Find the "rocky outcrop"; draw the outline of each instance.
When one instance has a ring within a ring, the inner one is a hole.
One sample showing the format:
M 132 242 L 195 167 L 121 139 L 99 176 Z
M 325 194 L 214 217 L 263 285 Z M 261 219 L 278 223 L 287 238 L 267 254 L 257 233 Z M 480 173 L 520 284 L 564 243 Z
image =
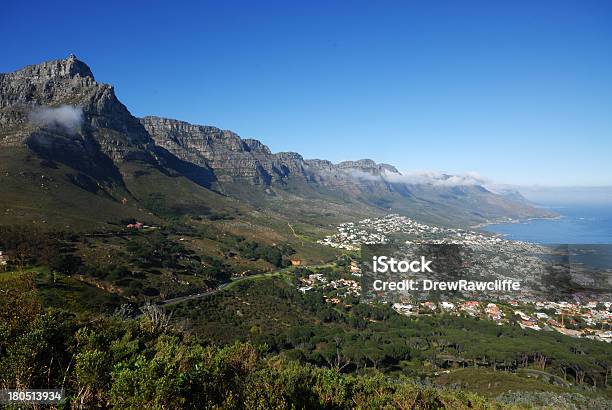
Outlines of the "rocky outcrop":
M 293 152 L 282 152 L 273 154 L 267 146 L 255 139 L 241 139 L 236 133 L 209 126 L 195 125 L 182 121 L 151 116 L 142 118 L 141 122 L 158 145 L 168 150 L 183 160 L 193 162 L 213 169 L 220 181 L 235 182 L 240 180 L 267 185 L 277 183 L 283 183 L 289 178 L 293 177 L 326 185 L 346 184 L 353 171 L 379 175 L 385 172 L 398 172 L 394 167 L 384 164 L 378 164 L 369 159 L 343 162 L 337 165 L 325 160 L 304 160 L 300 154 Z
M 73 53 L 67 59 L 51 61 L 28 66 L 12 73 L 4 74 L 0 74 L 0 84 L 5 80 L 8 82 L 22 82 L 22 84 L 33 83 L 40 83 L 48 81 L 52 81 L 58 79 L 73 79 L 78 78 L 95 81 L 93 73 L 87 65 L 83 62 L 78 60 Z
M 72 54 L 68 58 L 29 66 L 12 73 L 0 74 L 0 145 L 11 146 L 34 144 L 34 148 L 54 147 L 54 142 L 47 139 L 69 139 L 75 142 L 82 141 L 82 145 L 99 146 L 100 150 L 115 162 L 136 158 L 152 160 L 154 145 L 148 134 L 139 122 L 116 97 L 111 85 L 97 83 L 89 67 Z M 57 126 L 63 120 L 59 116 L 64 115 L 61 111 L 54 113 L 53 108 L 63 107 L 77 112 L 82 118 L 74 129 L 67 130 Z M 48 118 L 59 117 L 55 120 L 40 124 L 32 121 L 32 112 L 48 110 L 44 115 Z
M 292 174 L 304 177 L 302 156 L 295 153 L 286 153 L 272 154 L 269 148 L 258 140 L 252 139 L 242 139 L 233 132 L 209 126 L 194 125 L 183 121 L 154 117 L 143 117 L 141 122 L 157 144 L 165 148 L 181 159 L 210 167 L 220 181 L 230 182 L 247 181 L 251 183 L 268 185 L 275 182 L 281 182 Z

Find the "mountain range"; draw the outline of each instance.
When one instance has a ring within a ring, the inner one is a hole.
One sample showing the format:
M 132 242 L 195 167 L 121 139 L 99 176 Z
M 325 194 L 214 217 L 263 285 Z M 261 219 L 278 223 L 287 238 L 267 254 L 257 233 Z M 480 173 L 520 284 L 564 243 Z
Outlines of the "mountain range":
M 68 58 L 29 66 L 14 72 L 0 75 L 0 223 L 36 223 L 74 229 L 104 228 L 130 218 L 157 221 L 184 216 L 224 218 L 261 212 L 285 220 L 307 221 L 322 225 L 352 218 L 398 212 L 423 221 L 456 226 L 472 225 L 508 218 L 515 219 L 552 216 L 549 212 L 535 207 L 516 193 L 498 194 L 477 183 L 453 183 L 455 176 L 440 174 L 435 181 L 417 181 L 403 176 L 394 166 L 365 159 L 335 163 L 319 159 L 305 159 L 295 151 L 274 153 L 259 140 L 243 138 L 228 130 L 152 116 L 137 118 L 119 101 L 111 85 L 98 83 L 89 67 L 71 54 Z

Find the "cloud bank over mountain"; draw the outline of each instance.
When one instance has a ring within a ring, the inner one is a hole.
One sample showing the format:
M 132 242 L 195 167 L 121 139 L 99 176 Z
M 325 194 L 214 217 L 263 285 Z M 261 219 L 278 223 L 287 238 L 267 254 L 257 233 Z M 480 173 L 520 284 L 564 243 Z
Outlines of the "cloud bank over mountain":
M 390 182 L 394 182 L 410 184 L 427 184 L 437 186 L 445 186 L 449 187 L 456 186 L 464 186 L 485 185 L 491 182 L 482 176 L 475 172 L 468 172 L 463 174 L 453 175 L 447 174 L 437 171 L 417 171 L 400 174 L 385 173 L 384 178 Z
M 492 183 L 491 181 L 475 172 L 468 172 L 463 174 L 453 175 L 437 171 L 415 171 L 402 173 L 398 172 L 383 171 L 380 175 L 373 175 L 366 172 L 351 169 L 350 173 L 353 178 L 360 180 L 379 180 L 391 183 L 401 183 L 411 185 L 428 185 L 444 187 L 467 186 L 484 186 Z

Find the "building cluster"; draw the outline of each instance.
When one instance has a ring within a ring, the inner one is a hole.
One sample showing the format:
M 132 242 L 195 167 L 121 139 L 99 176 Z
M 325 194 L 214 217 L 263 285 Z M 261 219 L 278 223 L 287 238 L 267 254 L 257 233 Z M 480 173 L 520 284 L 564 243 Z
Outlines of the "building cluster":
M 336 248 L 350 250 L 359 250 L 362 244 L 383 244 L 388 242 L 387 234 L 402 232 L 413 235 L 421 235 L 432 232 L 436 233 L 442 231 L 442 228 L 434 227 L 419 223 L 409 218 L 395 214 L 391 214 L 382 218 L 366 219 L 356 222 L 349 222 L 340 224 L 337 228 L 338 234 L 328 236 L 318 241 L 318 243 Z
M 142 230 L 157 229 L 160 227 L 156 226 L 150 226 L 138 221 L 135 221 L 137 222 L 127 224 L 125 228 L 132 230 Z M 182 237 L 181 241 L 185 240 Z
M 521 328 L 539 331 L 555 331 L 571 337 L 582 337 L 612 343 L 612 302 L 599 302 L 593 301 L 581 302 L 524 301 L 517 298 L 509 301 L 496 303 L 485 300 L 467 300 L 459 298 L 441 301 L 421 300 L 412 299 L 409 295 L 404 295 L 402 303 L 393 303 L 392 307 L 397 313 L 408 316 L 447 314 L 494 321 L 499 325 L 518 324 Z M 342 278 L 331 280 L 321 273 L 314 273 L 306 277 L 299 278 L 298 290 L 305 293 L 313 289 L 324 291 L 326 302 L 333 304 L 343 303 L 345 298 L 350 296 L 359 297 L 361 293 L 361 284 L 357 280 Z M 582 322 L 579 327 L 576 318 Z
M 515 322 L 522 328 L 538 331 L 555 331 L 571 337 L 582 337 L 612 343 L 612 303 L 608 302 L 602 303 L 591 301 L 584 304 L 575 304 L 563 302 L 536 302 L 535 304 L 523 305 L 517 302 L 502 305 L 490 302 L 472 301 L 444 301 L 440 302 L 424 301 L 410 303 L 395 303 L 391 306 L 397 313 L 408 316 L 416 316 L 426 314 L 444 313 L 459 316 L 464 316 L 495 321 L 499 325 Z M 584 321 L 584 326 L 577 328 L 575 318 L 579 318 Z
M 325 289 L 332 289 L 336 290 L 338 295 L 346 297 L 347 296 L 352 296 L 359 297 L 361 293 L 361 287 L 360 283 L 354 280 L 339 278 L 341 279 L 331 281 L 322 288 Z
M 300 292 L 304 293 L 314 288 L 316 284 L 324 284 L 328 282 L 327 278 L 323 274 L 319 273 L 311 274 L 306 278 L 299 278 L 300 284 L 298 288 Z
M 455 228 L 446 228 L 429 225 L 417 222 L 407 217 L 396 214 L 391 214 L 381 218 L 367 219 L 356 222 L 341 223 L 337 228 L 338 233 L 326 237 L 316 242 L 324 245 L 340 249 L 353 250 L 359 250 L 362 244 L 383 244 L 388 242 L 388 234 L 402 234 L 407 238 L 406 243 L 410 244 L 414 243 L 457 244 L 481 247 L 489 245 L 512 244 L 516 247 L 525 250 L 531 249 L 534 245 L 521 242 L 507 241 L 496 235 Z
M 546 301 L 555 291 L 556 283 L 544 284 L 542 278 L 549 272 L 565 268 L 541 256 L 550 253 L 550 249 L 531 243 L 506 240 L 497 235 L 456 228 L 437 227 L 417 222 L 407 217 L 392 214 L 384 217 L 345 223 L 338 226 L 337 233 L 321 239 L 318 243 L 340 249 L 355 251 L 360 250 L 362 245 L 373 244 L 397 243 L 408 248 L 422 244 L 450 244 L 463 245 L 469 254 L 469 260 L 462 261 L 463 277 L 480 280 L 505 279 L 518 280 L 521 284 L 521 291 L 491 294 L 483 292 L 441 297 L 451 299 L 439 302 L 424 299 L 429 295 L 421 295 L 415 301 L 410 294 L 401 295 L 403 303 L 395 303 L 394 299 L 386 294 L 368 295 L 375 296 L 384 303 L 392 304 L 394 310 L 401 314 L 409 316 L 440 313 L 491 320 L 499 325 L 515 323 L 523 328 L 538 331 L 555 331 L 573 337 L 583 337 L 612 343 L 612 316 L 610 302 L 600 303 L 589 300 L 589 296 L 582 295 L 581 303 L 577 297 L 575 303 Z M 350 290 L 327 300 L 331 303 L 340 303 L 339 297 L 346 295 L 358 295 L 361 290 L 357 282 L 344 280 L 328 282 L 318 279 L 322 289 Z M 362 276 L 361 265 L 352 260 L 348 272 L 355 276 Z M 317 282 L 306 280 L 299 289 L 304 292 L 317 286 Z M 573 267 L 572 274 L 578 270 Z
M 366 244 L 392 244 L 417 249 L 421 244 L 434 245 L 438 244 L 461 245 L 462 259 L 461 273 L 454 270 L 453 274 L 461 274 L 462 279 L 479 280 L 512 280 L 521 283 L 521 292 L 517 295 L 481 292 L 464 296 L 472 298 L 498 299 L 508 301 L 514 298 L 519 298 L 521 302 L 533 301 L 540 292 L 554 293 L 556 283 L 542 283 L 542 278 L 550 273 L 552 269 L 567 269 L 567 266 L 551 266 L 556 263 L 553 259 L 541 257 L 552 251 L 548 248 L 527 242 L 505 240 L 498 235 L 457 228 L 440 227 L 417 222 L 407 217 L 393 214 L 380 218 L 374 218 L 340 224 L 337 229 L 339 233 L 322 238 L 318 243 L 340 249 L 356 251 Z M 577 266 L 573 266 L 573 274 L 578 274 Z M 437 279 L 431 275 L 420 279 Z
M 341 224 L 337 227 L 338 233 L 334 235 L 329 236 L 317 241 L 317 243 L 339 249 L 343 249 L 351 251 L 359 250 L 363 244 L 372 244 L 385 243 L 387 242 L 387 238 L 383 232 L 367 229 L 364 225 L 365 223 L 369 223 L 370 219 L 366 219 L 357 223 L 350 222 Z
M 423 301 L 411 303 L 394 303 L 391 307 L 398 313 L 408 316 L 417 316 L 423 314 L 440 313 L 444 313 L 458 316 L 463 315 L 476 318 L 479 317 L 485 317 L 496 321 L 501 322 L 505 316 L 500 307 L 494 303 L 483 304 L 478 301 L 458 301 L 454 302 L 448 301 L 437 302 L 429 301 Z
M 351 261 L 349 266 L 350 274 L 356 277 L 360 277 L 362 276 L 362 272 L 361 268 L 357 262 L 355 261 Z
M 361 287 L 360 283 L 354 280 L 350 279 L 341 278 L 333 280 L 329 280 L 321 273 L 310 274 L 307 278 L 299 278 L 299 285 L 298 290 L 304 293 L 315 288 L 324 291 L 328 291 L 333 290 L 335 295 L 344 297 L 351 296 L 359 297 L 361 294 Z

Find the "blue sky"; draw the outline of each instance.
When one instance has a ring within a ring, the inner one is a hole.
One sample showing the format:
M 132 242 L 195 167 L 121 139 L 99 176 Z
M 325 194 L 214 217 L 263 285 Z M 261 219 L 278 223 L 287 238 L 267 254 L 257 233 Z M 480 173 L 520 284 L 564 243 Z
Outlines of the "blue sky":
M 98 81 L 114 84 L 118 95 L 134 115 L 159 115 L 233 130 L 242 136 L 260 139 L 274 151 L 298 151 L 308 158 L 324 158 L 336 161 L 368 157 L 393 164 L 403 171 L 438 170 L 455 173 L 474 171 L 499 183 L 558 185 L 612 185 L 612 1 L 431 1 L 409 2 L 372 1 L 272 2 L 184 2 L 164 5 L 153 2 L 60 2 L 9 2 L 0 16 L 0 33 L 4 39 L 0 57 L 0 73 L 34 63 L 65 57 L 72 52 L 90 65 Z

